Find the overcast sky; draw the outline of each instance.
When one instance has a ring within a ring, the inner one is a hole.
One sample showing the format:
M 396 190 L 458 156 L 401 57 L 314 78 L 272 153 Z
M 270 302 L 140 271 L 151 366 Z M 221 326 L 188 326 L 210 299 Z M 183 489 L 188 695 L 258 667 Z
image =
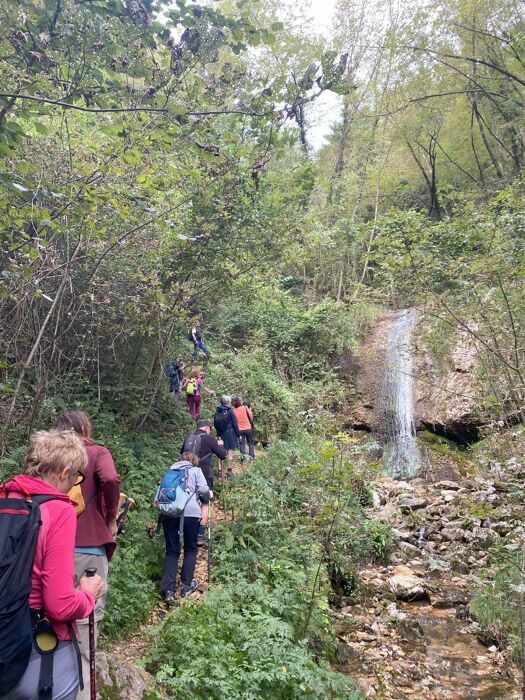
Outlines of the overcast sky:
M 334 122 L 339 118 L 340 112 L 340 97 L 330 92 L 325 92 L 317 100 L 309 115 L 310 125 L 308 132 L 308 140 L 311 146 L 317 151 L 325 141 L 325 136 L 330 132 L 330 128 Z M 335 8 L 336 0 L 310 0 L 311 8 L 311 13 L 315 19 L 316 23 L 316 27 L 319 32 L 328 36 L 332 21 Z

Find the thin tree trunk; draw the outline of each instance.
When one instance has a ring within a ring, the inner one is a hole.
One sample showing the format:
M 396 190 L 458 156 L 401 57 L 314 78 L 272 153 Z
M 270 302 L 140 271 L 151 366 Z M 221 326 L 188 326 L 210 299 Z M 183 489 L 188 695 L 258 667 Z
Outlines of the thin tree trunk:
M 63 277 L 50 308 L 46 315 L 31 349 L 22 367 L 8 412 L 0 432 L 0 448 L 4 448 L 4 441 L 7 430 L 9 426 L 21 391 L 22 385 L 28 370 L 39 347 L 43 336 L 46 329 L 53 316 L 56 307 L 61 297 L 68 278 L 69 264 L 73 261 L 80 246 L 79 242 L 68 265 L 64 271 Z

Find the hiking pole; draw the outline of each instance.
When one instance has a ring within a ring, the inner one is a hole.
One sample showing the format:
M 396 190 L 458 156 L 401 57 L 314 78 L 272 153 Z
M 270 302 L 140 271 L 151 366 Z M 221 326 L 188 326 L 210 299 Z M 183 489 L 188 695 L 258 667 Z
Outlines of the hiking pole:
M 89 616 L 89 647 L 90 669 L 90 696 L 91 700 L 96 700 L 97 696 L 96 685 L 96 670 L 95 647 L 95 614 L 94 609 Z M 97 568 L 93 567 L 85 569 L 84 574 L 87 577 L 92 577 L 96 574 Z
M 211 582 L 211 546 L 212 548 L 211 541 L 211 520 L 212 504 L 211 499 L 209 504 L 208 523 L 207 527 L 208 531 L 208 550 L 207 567 L 207 571 L 208 587 Z

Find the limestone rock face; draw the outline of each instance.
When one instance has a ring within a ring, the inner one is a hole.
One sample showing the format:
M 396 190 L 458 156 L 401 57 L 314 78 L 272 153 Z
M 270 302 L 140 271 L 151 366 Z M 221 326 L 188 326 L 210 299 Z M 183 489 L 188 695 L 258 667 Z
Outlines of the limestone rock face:
M 414 372 L 416 376 L 415 389 L 415 413 L 418 430 L 427 427 L 456 439 L 467 440 L 477 433 L 482 420 L 476 411 L 477 395 L 475 375 L 478 361 L 475 346 L 467 332 L 458 331 L 450 340 L 446 358 L 438 362 L 425 335 L 430 322 L 422 317 L 416 327 L 412 349 Z M 395 312 L 389 312 L 379 317 L 369 335 L 357 352 L 353 365 L 353 375 L 356 398 L 350 416 L 351 423 L 356 427 L 365 427 L 375 432 L 381 433 L 379 400 L 385 365 L 387 341 L 390 329 L 396 317 Z
M 419 427 L 428 427 L 461 440 L 467 440 L 475 434 L 481 421 L 477 409 L 477 391 L 475 373 L 478 366 L 477 351 L 471 337 L 464 331 L 458 331 L 452 339 L 450 350 L 445 362 L 438 365 L 422 333 L 415 345 L 414 352 L 417 370 L 416 393 L 416 410 Z
M 153 679 L 145 670 L 131 663 L 118 658 L 113 654 L 97 651 L 96 659 L 97 667 L 97 697 L 101 700 L 144 700 L 153 685 Z

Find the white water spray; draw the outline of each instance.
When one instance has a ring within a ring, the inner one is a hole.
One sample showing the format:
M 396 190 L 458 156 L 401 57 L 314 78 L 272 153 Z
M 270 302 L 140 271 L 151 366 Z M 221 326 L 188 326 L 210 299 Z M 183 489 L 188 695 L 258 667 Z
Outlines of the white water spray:
M 415 439 L 416 432 L 414 412 L 414 388 L 411 345 L 412 330 L 416 320 L 416 313 L 414 309 L 406 309 L 399 312 L 390 330 L 387 343 L 385 371 L 379 399 L 379 410 L 381 422 L 380 434 L 385 445 L 383 461 L 388 472 L 393 478 L 400 479 L 414 478 L 418 473 L 421 465 L 421 455 Z

